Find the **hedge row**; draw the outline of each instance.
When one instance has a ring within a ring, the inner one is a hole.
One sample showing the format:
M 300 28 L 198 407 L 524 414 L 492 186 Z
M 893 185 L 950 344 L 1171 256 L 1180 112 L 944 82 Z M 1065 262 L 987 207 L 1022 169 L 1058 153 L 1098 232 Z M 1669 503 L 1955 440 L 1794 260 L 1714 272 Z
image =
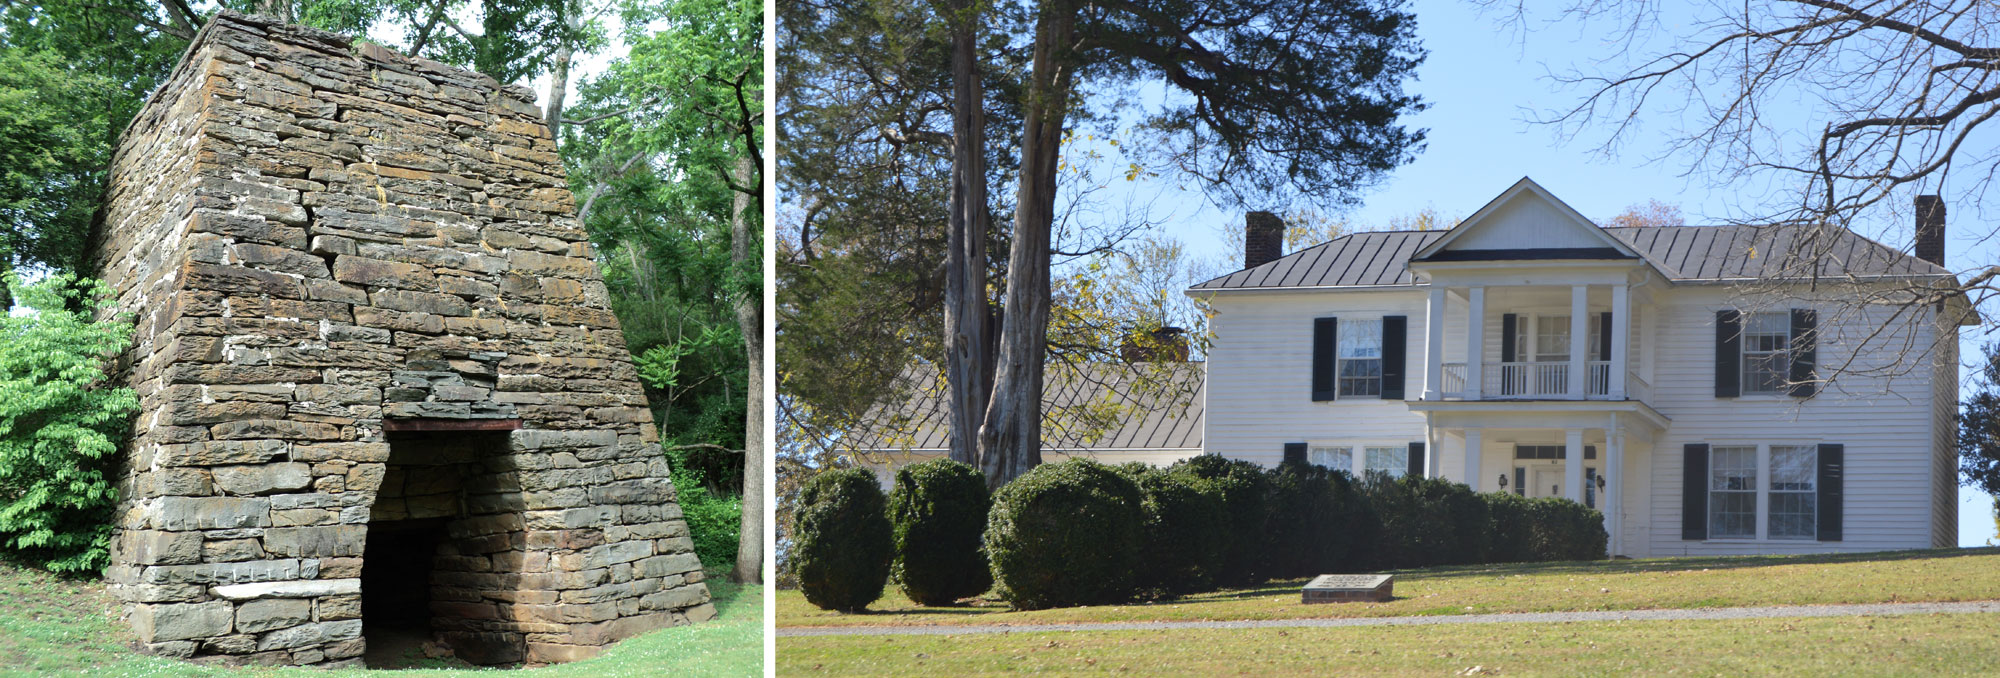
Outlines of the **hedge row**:
M 988 590 L 1020 609 L 1111 603 L 1139 597 L 1164 597 L 1329 573 L 1486 563 L 1602 559 L 1608 542 L 1599 512 L 1562 498 L 1526 499 L 1510 493 L 1477 493 L 1464 485 L 1440 479 L 1374 476 L 1358 481 L 1345 472 L 1294 463 L 1267 471 L 1253 463 L 1204 455 L 1162 469 L 1135 463 L 1114 468 L 1081 458 L 1039 466 L 987 497 L 983 477 L 969 466 L 941 459 L 899 470 L 887 510 L 872 475 L 858 469 L 825 474 L 807 485 L 798 510 L 798 572 L 807 600 L 826 609 L 855 610 L 878 598 L 892 561 L 896 577 L 915 603 L 941 606 Z M 874 539 L 874 535 L 893 532 L 893 540 Z

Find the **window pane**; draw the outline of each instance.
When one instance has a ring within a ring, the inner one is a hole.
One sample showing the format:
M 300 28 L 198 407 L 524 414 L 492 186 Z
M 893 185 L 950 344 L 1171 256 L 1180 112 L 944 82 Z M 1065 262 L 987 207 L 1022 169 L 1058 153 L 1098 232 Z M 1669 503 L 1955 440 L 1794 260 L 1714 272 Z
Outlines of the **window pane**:
M 1381 342 L 1382 324 L 1380 318 L 1372 319 L 1341 320 L 1338 335 L 1338 358 L 1381 358 Z
M 1713 538 L 1747 538 L 1756 536 L 1756 448 L 1752 446 L 1718 446 L 1711 449 L 1710 459 L 1709 536 Z
M 1408 469 L 1408 447 L 1366 447 L 1366 462 L 1365 471 L 1369 473 L 1383 473 L 1393 478 L 1405 475 Z
M 1765 313 L 1755 313 L 1746 315 L 1744 330 L 1746 334 L 1759 335 L 1789 335 L 1790 329 L 1790 320 L 1788 314 L 1779 312 L 1767 312 Z
M 1338 396 L 1380 396 L 1381 376 L 1381 359 L 1340 359 L 1339 364 L 1340 375 Z
M 1816 539 L 1816 494 L 1811 492 L 1775 492 L 1770 493 L 1770 514 L 1767 532 L 1771 539 Z
M 1812 446 L 1771 446 L 1771 491 L 1814 491 L 1817 471 L 1817 449 Z
M 1546 360 L 1567 358 L 1570 345 L 1570 324 L 1568 316 L 1548 316 L 1537 318 L 1536 354 L 1538 360 Z
M 1353 469 L 1351 448 L 1339 446 L 1333 447 L 1315 447 L 1310 450 L 1308 463 L 1330 469 L 1344 471 L 1351 473 Z
M 1787 348 L 1790 338 L 1789 316 L 1784 313 L 1758 313 L 1745 315 L 1742 342 L 1742 390 L 1747 393 L 1776 393 L 1782 390 L 1789 378 L 1790 358 Z

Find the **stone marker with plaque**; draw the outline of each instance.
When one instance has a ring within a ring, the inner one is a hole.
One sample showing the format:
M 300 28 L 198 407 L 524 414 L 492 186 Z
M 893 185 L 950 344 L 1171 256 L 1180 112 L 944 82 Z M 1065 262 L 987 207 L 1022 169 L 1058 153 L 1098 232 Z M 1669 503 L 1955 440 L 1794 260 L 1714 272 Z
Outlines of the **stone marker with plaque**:
M 1305 585 L 1302 594 L 1302 604 L 1308 604 L 1365 601 L 1370 602 L 1386 602 L 1392 599 L 1393 575 L 1348 574 L 1344 575 L 1329 574 L 1316 577 Z

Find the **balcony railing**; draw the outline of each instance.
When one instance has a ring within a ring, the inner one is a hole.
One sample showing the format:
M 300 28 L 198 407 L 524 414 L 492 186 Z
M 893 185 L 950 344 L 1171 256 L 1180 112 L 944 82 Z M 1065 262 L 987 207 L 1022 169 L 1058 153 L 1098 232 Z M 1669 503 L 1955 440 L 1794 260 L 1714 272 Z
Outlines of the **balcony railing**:
M 1541 362 L 1506 362 L 1483 365 L 1479 399 L 1558 399 L 1571 397 L 1569 391 L 1570 362 L 1564 361 L 1545 361 Z M 1610 361 L 1590 361 L 1585 364 L 1585 398 L 1606 398 L 1610 392 Z M 1443 397 L 1454 399 L 1470 399 L 1466 382 L 1466 363 L 1443 363 L 1441 390 Z

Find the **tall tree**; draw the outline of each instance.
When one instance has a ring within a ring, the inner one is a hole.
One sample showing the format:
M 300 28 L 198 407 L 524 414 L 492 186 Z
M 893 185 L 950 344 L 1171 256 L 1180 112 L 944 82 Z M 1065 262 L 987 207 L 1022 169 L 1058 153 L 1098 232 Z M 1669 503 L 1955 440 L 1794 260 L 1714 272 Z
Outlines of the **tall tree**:
M 1143 0 L 1103 3 L 1049 0 L 1036 4 L 1029 91 L 1023 101 L 1022 157 L 995 380 L 980 436 L 980 465 L 996 488 L 1040 463 L 1040 411 L 1049 309 L 1050 241 L 1065 121 L 1082 78 L 1164 85 L 1175 98 L 1142 118 L 1157 162 L 1199 182 L 1212 198 L 1234 204 L 1307 196 L 1352 203 L 1356 191 L 1407 159 L 1421 146 L 1423 134 L 1398 125 L 1400 114 L 1423 109 L 1423 103 L 1400 88 L 1424 56 L 1414 37 L 1414 19 L 1395 1 Z
M 979 464 L 977 437 L 990 394 L 989 385 L 993 377 L 992 312 L 987 284 L 988 201 L 986 196 L 985 99 L 981 81 L 983 61 L 979 43 L 985 10 L 983 0 L 950 0 L 943 4 L 941 13 L 950 29 L 952 126 L 951 187 L 945 259 L 944 338 L 945 377 L 949 388 L 948 422 L 950 459 L 971 465 Z
M 731 450 L 744 496 L 738 553 L 732 577 L 744 583 L 762 579 L 763 420 L 761 271 L 762 121 L 761 4 L 752 0 L 673 0 L 662 3 L 632 3 L 624 9 L 631 53 L 585 87 L 570 126 L 570 145 L 576 190 L 585 197 L 583 212 L 594 233 L 635 262 L 631 283 L 644 295 L 663 273 L 680 278 L 670 304 L 648 303 L 648 308 L 683 310 L 670 331 L 663 317 L 658 327 L 679 336 L 665 354 L 684 355 L 725 329 L 732 341 L 728 383 L 742 382 L 730 399 L 742 405 L 731 440 L 743 440 L 743 449 Z M 684 266 L 697 259 L 721 267 L 705 271 Z M 668 440 L 669 444 L 712 446 L 712 441 Z

